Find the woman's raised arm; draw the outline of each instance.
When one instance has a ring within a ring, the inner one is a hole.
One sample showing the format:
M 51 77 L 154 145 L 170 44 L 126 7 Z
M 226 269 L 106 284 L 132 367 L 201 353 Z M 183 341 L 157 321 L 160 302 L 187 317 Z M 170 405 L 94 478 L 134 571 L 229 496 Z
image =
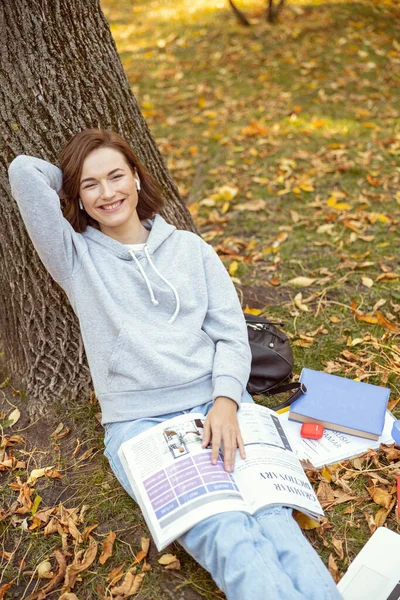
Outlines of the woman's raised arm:
M 72 277 L 79 264 L 79 255 L 86 251 L 86 245 L 82 235 L 77 233 L 63 216 L 58 193 L 62 188 L 62 172 L 58 167 L 44 160 L 35 157 L 20 155 L 15 158 L 10 165 L 8 171 L 12 195 L 17 203 L 28 233 L 41 260 L 54 279 L 59 283 Z

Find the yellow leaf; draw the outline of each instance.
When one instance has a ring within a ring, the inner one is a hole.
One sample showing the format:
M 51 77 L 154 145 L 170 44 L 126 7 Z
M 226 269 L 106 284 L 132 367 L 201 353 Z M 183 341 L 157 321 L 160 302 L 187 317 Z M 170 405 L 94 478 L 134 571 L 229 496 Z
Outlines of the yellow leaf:
M 45 560 L 38 565 L 37 570 L 37 574 L 39 578 L 48 578 L 46 579 L 52 578 L 53 574 L 51 571 L 52 567 L 51 563 L 49 561 Z
M 372 287 L 374 283 L 372 279 L 368 277 L 364 276 L 363 278 L 362 276 L 362 285 L 368 288 L 370 288 Z
M 308 530 L 315 529 L 315 528 L 320 527 L 320 523 L 317 521 L 308 516 L 303 513 L 298 512 L 294 512 L 296 513 L 293 513 L 294 518 L 300 527 L 304 530 Z
M 288 284 L 300 287 L 308 287 L 312 285 L 315 281 L 315 278 L 311 278 L 302 276 L 300 276 L 288 281 Z
M 304 312 L 309 312 L 309 310 L 308 306 L 303 303 L 302 300 L 302 293 L 300 292 L 295 296 L 294 301 L 294 302 L 297 308 Z
M 329 482 L 330 482 L 332 478 L 331 476 L 331 472 L 327 466 L 324 466 L 321 472 L 322 476 Z
M 306 192 L 310 192 L 314 191 L 314 187 L 312 185 L 308 184 L 302 184 L 299 186 L 302 191 Z
M 232 261 L 229 267 L 229 273 L 232 277 L 233 276 L 236 274 L 238 267 L 239 266 L 237 261 Z
M 336 316 L 330 316 L 329 320 L 333 323 L 337 323 L 341 322 L 341 318 Z
M 27 481 L 28 484 L 34 483 L 37 479 L 45 476 L 46 475 L 46 471 L 49 470 L 53 469 L 53 466 L 49 466 L 51 467 L 46 467 L 38 469 L 33 469 L 31 472 Z
M 31 511 L 32 515 L 35 515 L 42 500 L 42 498 L 38 495 L 37 494 L 33 503 Z
M 256 316 L 260 315 L 261 311 L 260 309 L 252 308 L 250 308 L 246 303 L 246 307 L 243 310 L 243 312 L 251 314 Z
M 21 415 L 21 414 L 18 408 L 16 408 L 8 415 L 7 420 L 10 421 L 10 422 L 9 426 L 11 427 L 16 424 L 16 423 L 19 419 Z
M 357 315 L 357 320 L 371 324 L 376 324 L 378 323 L 378 319 L 376 317 L 369 315 Z

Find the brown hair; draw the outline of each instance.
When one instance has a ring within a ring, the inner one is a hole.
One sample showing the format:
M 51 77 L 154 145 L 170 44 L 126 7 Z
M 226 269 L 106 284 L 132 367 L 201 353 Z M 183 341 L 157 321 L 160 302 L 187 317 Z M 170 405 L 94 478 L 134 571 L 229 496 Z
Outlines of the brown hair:
M 80 233 L 84 232 L 89 224 L 99 230 L 99 224 L 83 210 L 79 209 L 79 197 L 80 181 L 84 160 L 94 150 L 104 147 L 111 148 L 123 154 L 133 173 L 139 176 L 141 187 L 137 208 L 139 219 L 143 220 L 151 217 L 163 207 L 163 201 L 160 189 L 153 177 L 149 174 L 127 142 L 118 134 L 112 130 L 92 129 L 85 129 L 74 135 L 67 143 L 61 152 L 59 162 L 63 177 L 63 191 L 66 199 L 63 211 L 65 217 L 76 231 Z

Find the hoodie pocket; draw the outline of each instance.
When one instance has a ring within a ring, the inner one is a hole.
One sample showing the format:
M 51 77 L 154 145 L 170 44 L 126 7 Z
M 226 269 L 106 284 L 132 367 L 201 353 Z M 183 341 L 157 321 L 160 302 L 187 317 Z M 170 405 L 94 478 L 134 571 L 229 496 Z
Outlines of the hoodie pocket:
M 169 328 L 158 331 L 152 326 L 124 321 L 109 360 L 107 379 L 107 387 L 109 392 L 126 390 L 147 390 L 182 385 L 211 374 L 215 355 L 215 344 L 202 329 L 192 332 L 178 328 L 174 325 Z

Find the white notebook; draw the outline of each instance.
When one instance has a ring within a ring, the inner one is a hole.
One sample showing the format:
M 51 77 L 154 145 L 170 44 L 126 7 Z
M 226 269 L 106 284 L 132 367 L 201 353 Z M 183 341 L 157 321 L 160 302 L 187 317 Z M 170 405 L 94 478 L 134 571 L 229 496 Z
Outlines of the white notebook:
M 379 527 L 353 561 L 348 570 L 337 586 L 344 600 L 400 600 L 400 535 L 384 527 Z

